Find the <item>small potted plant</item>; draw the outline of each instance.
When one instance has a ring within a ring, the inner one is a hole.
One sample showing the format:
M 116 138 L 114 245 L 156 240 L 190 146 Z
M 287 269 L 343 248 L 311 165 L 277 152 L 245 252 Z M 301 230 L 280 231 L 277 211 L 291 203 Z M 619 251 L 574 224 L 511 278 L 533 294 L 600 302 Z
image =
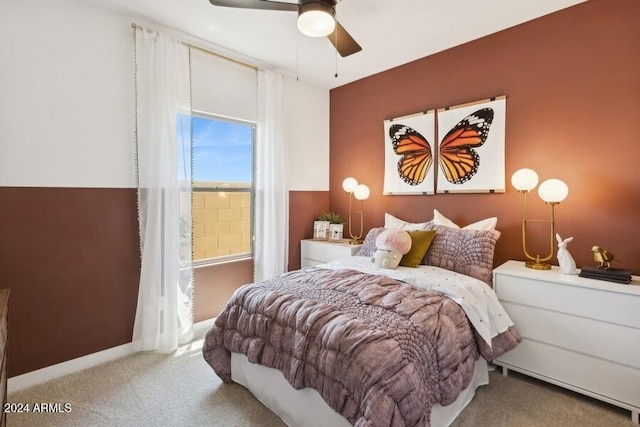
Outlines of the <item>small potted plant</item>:
M 334 242 L 342 240 L 343 234 L 343 225 L 341 216 L 334 212 L 324 212 L 319 215 L 314 223 L 314 238 L 331 241 Z M 319 232 L 317 238 L 316 236 L 316 228 Z M 323 232 L 319 230 L 325 230 Z

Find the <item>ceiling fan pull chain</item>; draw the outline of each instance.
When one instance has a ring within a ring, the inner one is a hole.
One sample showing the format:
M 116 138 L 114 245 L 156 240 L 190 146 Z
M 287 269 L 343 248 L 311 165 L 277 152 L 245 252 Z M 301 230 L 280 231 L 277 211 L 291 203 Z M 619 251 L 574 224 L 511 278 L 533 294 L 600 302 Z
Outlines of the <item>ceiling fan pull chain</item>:
M 299 81 L 299 42 L 300 34 L 297 34 L 296 39 L 296 81 Z
M 337 26 L 334 31 L 335 51 L 334 50 L 335 60 L 335 73 L 334 77 L 337 78 L 338 76 L 338 35 L 337 37 L 338 31 Z

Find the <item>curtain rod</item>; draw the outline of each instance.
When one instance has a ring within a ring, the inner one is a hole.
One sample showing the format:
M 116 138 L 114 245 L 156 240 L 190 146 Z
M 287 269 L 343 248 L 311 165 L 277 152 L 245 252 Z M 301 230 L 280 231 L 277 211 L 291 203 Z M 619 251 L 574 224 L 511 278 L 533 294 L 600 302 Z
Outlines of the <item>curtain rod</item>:
M 182 40 L 177 40 L 181 43 L 189 47 L 220 58 L 234 63 L 257 71 L 259 69 L 257 66 L 232 58 L 230 58 L 219 53 L 214 52 L 210 50 L 187 42 Z M 144 29 L 145 27 L 132 22 L 131 26 L 135 29 Z

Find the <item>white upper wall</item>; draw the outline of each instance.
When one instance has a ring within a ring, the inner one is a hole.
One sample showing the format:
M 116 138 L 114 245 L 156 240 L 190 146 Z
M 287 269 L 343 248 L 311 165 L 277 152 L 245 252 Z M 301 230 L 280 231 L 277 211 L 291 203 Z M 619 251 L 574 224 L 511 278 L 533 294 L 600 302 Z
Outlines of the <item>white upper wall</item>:
M 1 0 L 0 5 L 0 56 L 2 63 L 0 71 L 0 186 L 106 187 L 134 187 L 133 134 L 133 59 L 131 25 L 123 18 L 74 1 L 18 0 Z
M 0 186 L 75 187 L 135 187 L 134 152 L 133 38 L 131 24 L 135 19 L 75 0 L 1 0 L 0 5 L 0 106 Z M 288 173 L 291 190 L 329 190 L 329 92 L 287 77 L 286 81 L 285 112 L 287 119 Z

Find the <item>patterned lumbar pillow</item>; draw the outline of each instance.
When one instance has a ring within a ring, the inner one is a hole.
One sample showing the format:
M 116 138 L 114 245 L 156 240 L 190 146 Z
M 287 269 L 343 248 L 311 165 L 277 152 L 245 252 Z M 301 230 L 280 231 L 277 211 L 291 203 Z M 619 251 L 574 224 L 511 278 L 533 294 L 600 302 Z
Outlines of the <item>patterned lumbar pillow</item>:
M 457 229 L 438 225 L 431 225 L 430 229 L 437 231 L 435 237 L 422 263 L 428 265 L 440 267 L 476 278 L 490 285 L 492 281 L 493 261 L 496 243 L 501 233 L 496 230 Z

